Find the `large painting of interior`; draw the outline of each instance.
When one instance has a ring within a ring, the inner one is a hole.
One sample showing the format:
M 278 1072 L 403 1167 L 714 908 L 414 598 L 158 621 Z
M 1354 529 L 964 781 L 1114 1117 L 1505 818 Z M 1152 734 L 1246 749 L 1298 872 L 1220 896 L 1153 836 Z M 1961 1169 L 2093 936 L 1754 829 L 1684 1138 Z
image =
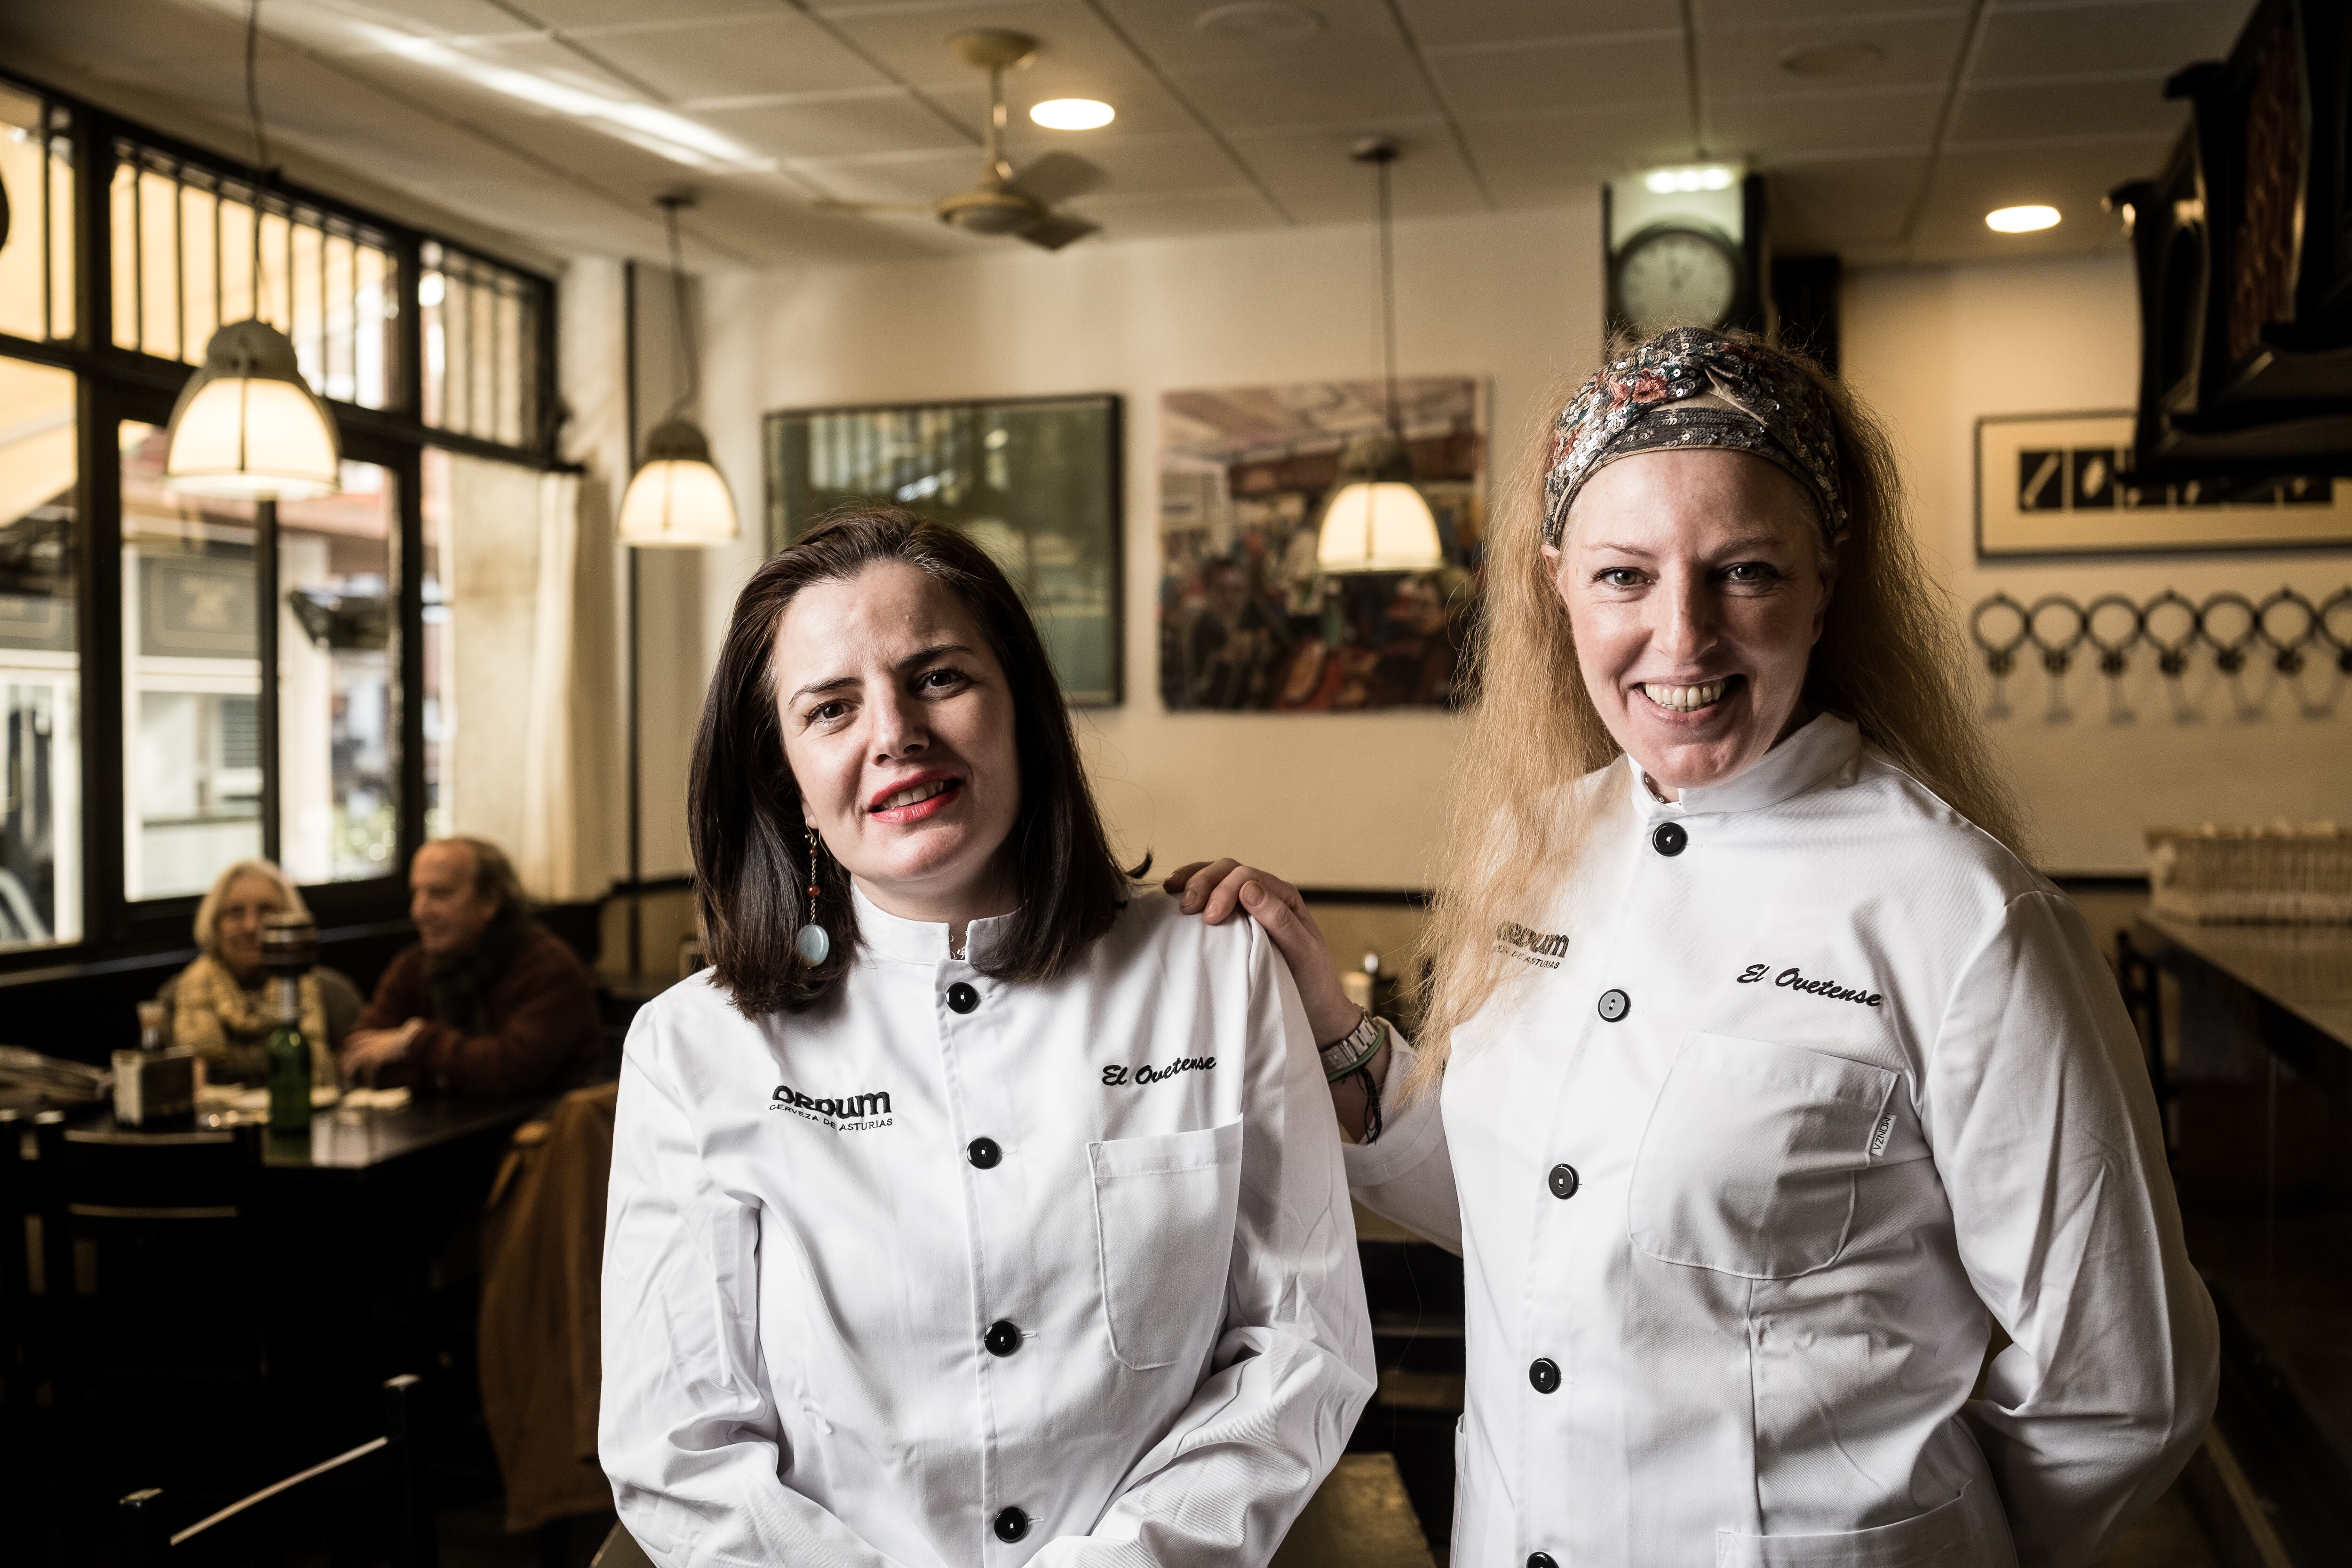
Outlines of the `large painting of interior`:
M 965 531 L 986 550 L 1022 592 L 1072 705 L 1109 706 L 1121 700 L 1120 533 L 1120 401 L 1113 394 L 1077 396 L 783 411 L 765 416 L 768 550 L 781 550 L 834 510 L 876 501 L 899 506 Z
M 1347 479 L 1342 458 L 1352 441 L 1389 427 L 1388 388 L 1379 381 L 1335 381 L 1166 392 L 1160 400 L 1160 691 L 1170 710 L 1326 712 L 1407 708 L 1457 709 L 1469 698 L 1461 654 L 1476 605 L 1485 522 L 1488 404 L 1486 382 L 1473 377 L 1415 377 L 1397 382 L 1395 417 L 1414 485 L 1435 520 L 1442 560 L 1427 570 L 1330 573 L 1318 564 L 1318 531 L 1330 499 Z

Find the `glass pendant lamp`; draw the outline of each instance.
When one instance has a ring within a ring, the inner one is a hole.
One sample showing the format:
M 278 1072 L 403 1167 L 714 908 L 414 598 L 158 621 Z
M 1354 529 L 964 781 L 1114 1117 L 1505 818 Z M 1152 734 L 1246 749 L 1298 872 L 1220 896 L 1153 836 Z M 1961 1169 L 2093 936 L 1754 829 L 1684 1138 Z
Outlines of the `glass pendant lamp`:
M 257 319 L 222 326 L 208 342 L 204 366 L 185 384 L 171 416 L 164 484 L 176 491 L 252 500 L 299 500 L 326 494 L 340 489 L 341 447 L 334 420 L 301 375 L 294 346 L 281 332 Z
M 248 110 L 256 153 L 252 197 L 255 318 L 224 325 L 209 340 L 204 363 L 184 386 L 168 423 L 163 484 L 177 491 L 270 502 L 316 497 L 340 489 L 341 445 L 334 419 L 303 376 L 293 342 L 258 316 L 262 297 L 260 226 L 268 162 L 257 89 L 258 0 L 248 5 L 245 61 Z
M 698 426 L 684 419 L 667 419 L 648 433 L 646 457 L 625 494 L 617 526 L 620 541 L 633 546 L 667 547 L 700 546 L 730 542 L 739 536 L 739 523 L 730 490 L 710 458 L 707 440 Z
M 625 493 L 615 529 L 622 543 L 640 547 L 698 547 L 730 542 L 739 537 L 740 526 L 730 489 L 710 458 L 707 438 L 698 426 L 679 415 L 698 393 L 698 359 L 688 316 L 677 225 L 677 209 L 691 203 L 691 197 L 677 193 L 658 198 L 666 217 L 670 254 L 676 329 L 688 369 L 688 385 L 664 419 L 646 437 L 645 458 Z
M 1351 440 L 1341 460 L 1340 485 L 1327 501 L 1318 531 L 1318 569 L 1328 574 L 1434 571 L 1444 563 L 1441 541 L 1431 508 L 1410 481 L 1410 460 L 1402 440 L 1394 370 L 1394 310 L 1391 257 L 1390 167 L 1399 154 L 1396 142 L 1384 137 L 1362 142 L 1350 153 L 1357 161 L 1374 164 L 1377 176 L 1377 221 L 1380 244 L 1378 282 L 1382 311 L 1387 426 L 1383 431 Z

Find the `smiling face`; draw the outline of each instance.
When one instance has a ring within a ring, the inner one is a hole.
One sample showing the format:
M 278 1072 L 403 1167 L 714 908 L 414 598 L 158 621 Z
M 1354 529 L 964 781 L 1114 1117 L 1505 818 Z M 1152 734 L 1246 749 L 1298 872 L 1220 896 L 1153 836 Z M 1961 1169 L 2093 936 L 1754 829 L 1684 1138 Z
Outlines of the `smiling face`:
M 906 919 L 955 923 L 1009 910 L 1013 895 L 1000 853 L 1020 812 L 1021 794 L 1014 704 L 1004 676 L 975 618 L 939 580 L 913 566 L 893 562 L 868 566 L 853 578 L 815 583 L 794 596 L 782 616 L 774 647 L 773 679 L 787 763 L 801 791 L 805 819 L 867 897 L 886 911 Z
M 1802 721 L 1801 693 L 1812 647 L 1821 635 L 1831 591 L 1819 553 L 1819 530 L 1805 491 L 1779 467 L 1740 451 L 1707 448 L 1646 452 L 1617 460 L 1594 473 L 1575 499 L 1559 551 L 1546 551 L 1547 563 L 1567 609 L 1585 686 L 1612 736 L 1670 799 L 1684 789 L 1724 783 L 1743 772 Z
M 412 920 L 417 929 L 420 945 L 428 956 L 438 958 L 470 951 L 502 908 L 497 893 L 484 891 L 479 886 L 479 867 L 473 847 L 460 841 L 438 840 L 421 846 L 413 859 L 410 878 Z
M 267 878 L 250 874 L 240 876 L 224 891 L 215 916 L 215 938 L 220 960 L 244 982 L 250 984 L 261 974 L 261 934 L 266 920 L 286 912 L 286 903 L 277 886 Z

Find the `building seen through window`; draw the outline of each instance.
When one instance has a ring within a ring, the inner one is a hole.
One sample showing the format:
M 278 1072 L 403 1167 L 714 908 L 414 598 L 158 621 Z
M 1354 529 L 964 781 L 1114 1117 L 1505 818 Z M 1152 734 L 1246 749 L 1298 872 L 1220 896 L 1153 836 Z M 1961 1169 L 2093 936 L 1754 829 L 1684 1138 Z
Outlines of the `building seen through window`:
M 125 896 L 132 901 L 202 891 L 224 864 L 264 853 L 259 601 L 255 512 L 252 503 L 175 493 L 162 483 L 165 445 L 161 428 L 126 421 L 121 434 L 123 537 Z M 346 462 L 340 493 L 278 506 L 278 633 L 279 859 L 299 882 L 314 883 L 387 875 L 394 868 L 397 825 L 396 645 L 392 547 L 397 515 L 393 476 L 376 465 Z
M 0 948 L 77 941 L 82 930 L 80 689 L 75 605 L 76 384 L 72 373 L 0 357 Z

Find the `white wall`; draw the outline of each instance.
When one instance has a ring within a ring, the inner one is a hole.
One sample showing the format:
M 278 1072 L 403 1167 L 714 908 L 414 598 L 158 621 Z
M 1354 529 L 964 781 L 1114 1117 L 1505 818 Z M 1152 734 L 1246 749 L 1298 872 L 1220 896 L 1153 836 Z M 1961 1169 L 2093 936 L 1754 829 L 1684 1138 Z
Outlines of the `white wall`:
M 1850 384 L 1887 419 L 1899 447 L 1923 543 L 1945 573 L 1959 614 L 1998 590 L 2029 605 L 2044 594 L 2067 594 L 2080 605 L 2110 591 L 2143 603 L 2170 586 L 2194 601 L 2227 588 L 2258 600 L 2286 584 L 2317 602 L 2352 579 L 2352 551 L 2114 558 L 2053 564 L 1979 563 L 1974 554 L 1974 422 L 1979 416 L 2130 408 L 2138 371 L 2136 286 L 2127 258 L 2104 258 L 1877 270 L 1853 275 L 1843 292 L 1843 368 Z M 2178 688 L 2168 686 L 2143 646 L 2117 694 L 2090 658 L 2077 657 L 2054 705 L 2051 680 L 2029 652 L 2007 684 L 2009 715 L 1991 727 L 2038 821 L 2040 862 L 2060 871 L 2137 871 L 2143 867 L 2142 828 L 2156 824 L 2352 818 L 2352 693 L 2328 657 L 2314 658 L 2297 685 L 2257 658 L 2237 684 L 2221 676 L 2201 648 Z M 1979 663 L 1971 668 L 1979 698 L 1990 708 L 1992 685 Z
M 745 507 L 748 538 L 738 551 L 709 556 L 702 668 L 708 668 L 734 593 L 760 556 L 761 489 L 759 418 L 765 410 L 818 405 L 1108 391 L 1127 399 L 1125 701 L 1122 707 L 1080 713 L 1082 740 L 1121 852 L 1152 851 L 1162 867 L 1212 852 L 1250 856 L 1307 884 L 1381 888 L 1426 885 L 1434 804 L 1454 753 L 1456 721 L 1438 712 L 1298 716 L 1167 713 L 1157 696 L 1157 417 L 1161 389 L 1363 376 L 1375 349 L 1369 229 L 1345 226 L 1074 248 L 1054 256 L 1014 246 L 979 259 L 713 278 L 705 290 L 706 416 L 716 455 Z M 1498 454 L 1511 454 L 1553 380 L 1589 368 L 1600 334 L 1598 204 L 1559 211 L 1400 225 L 1395 235 L 1401 374 L 1473 374 L 1493 378 Z

